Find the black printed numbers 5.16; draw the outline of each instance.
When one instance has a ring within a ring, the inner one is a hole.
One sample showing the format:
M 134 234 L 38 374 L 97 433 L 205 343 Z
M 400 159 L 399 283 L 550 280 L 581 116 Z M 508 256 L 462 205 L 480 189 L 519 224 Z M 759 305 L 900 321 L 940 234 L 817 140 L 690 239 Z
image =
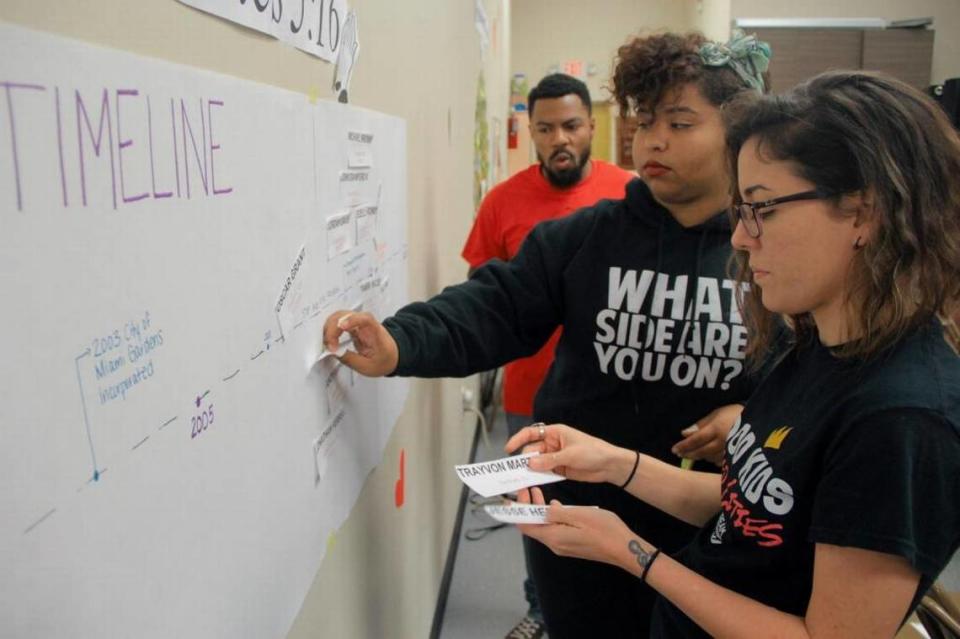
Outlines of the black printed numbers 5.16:
M 214 414 L 213 405 L 211 404 L 204 410 L 191 418 L 191 439 L 195 438 L 205 431 L 214 423 Z
M 339 44 L 340 34 L 340 18 L 339 13 L 334 5 L 334 0 L 319 0 L 319 20 L 316 45 L 324 46 L 323 38 L 324 22 L 328 31 L 329 48 L 331 52 L 336 51 Z

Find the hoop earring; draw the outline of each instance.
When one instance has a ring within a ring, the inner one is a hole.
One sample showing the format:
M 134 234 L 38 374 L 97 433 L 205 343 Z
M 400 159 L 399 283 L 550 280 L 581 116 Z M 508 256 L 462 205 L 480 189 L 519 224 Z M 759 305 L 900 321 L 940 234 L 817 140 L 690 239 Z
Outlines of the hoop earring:
M 862 243 L 862 236 L 858 236 L 853 246 L 853 250 L 858 250 L 862 248 L 865 244 Z

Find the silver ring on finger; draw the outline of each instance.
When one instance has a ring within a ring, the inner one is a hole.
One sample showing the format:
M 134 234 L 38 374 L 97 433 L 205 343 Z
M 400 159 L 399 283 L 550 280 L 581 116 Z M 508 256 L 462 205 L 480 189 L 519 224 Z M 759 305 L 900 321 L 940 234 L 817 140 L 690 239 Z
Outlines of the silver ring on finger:
M 541 440 L 545 439 L 545 424 L 541 421 L 531 425 L 538 428 L 538 439 Z

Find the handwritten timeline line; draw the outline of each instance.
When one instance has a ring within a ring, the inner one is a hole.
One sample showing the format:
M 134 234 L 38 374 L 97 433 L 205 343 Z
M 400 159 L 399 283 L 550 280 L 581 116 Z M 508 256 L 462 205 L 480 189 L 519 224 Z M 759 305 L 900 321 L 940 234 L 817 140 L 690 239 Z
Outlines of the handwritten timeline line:
M 43 522 L 56 512 L 57 508 L 53 508 L 45 514 L 39 519 L 24 530 L 24 535 L 29 533 L 40 524 Z
M 83 411 L 83 415 L 88 439 L 93 466 L 93 481 L 99 480 L 100 473 L 97 466 L 95 451 L 89 421 L 82 381 L 79 366 L 80 359 L 90 356 L 91 352 L 88 347 L 85 352 L 75 358 L 75 366 Z
M 92 355 L 89 347 L 82 353 L 75 358 L 75 368 L 80 396 L 84 421 L 93 468 L 93 473 L 83 486 L 77 488 L 77 493 L 83 492 L 84 488 L 100 481 L 108 471 L 108 467 L 98 468 L 97 463 L 93 436 L 88 413 L 80 368 L 81 360 Z M 23 534 L 28 534 L 49 518 L 56 512 L 58 508 L 53 508 L 26 528 Z M 315 318 L 325 311 L 336 300 L 327 298 L 324 303 L 314 302 L 313 307 L 318 309 L 310 315 L 310 319 Z M 286 339 L 283 330 L 282 324 L 278 315 L 277 320 L 280 336 L 272 340 L 275 343 L 285 343 Z M 157 428 L 157 432 L 164 430 L 171 424 L 178 420 L 178 416 L 173 416 L 165 421 Z M 251 361 L 256 360 L 270 349 L 270 341 L 266 341 L 265 348 L 260 350 L 255 354 L 250 356 Z M 147 435 L 131 447 L 131 451 L 136 450 L 145 444 L 150 440 L 151 435 Z M 212 392 L 209 388 L 199 395 L 194 400 L 198 404 Z M 220 379 L 225 382 L 231 380 L 240 373 L 241 369 L 237 368 L 234 372 Z M 301 320 L 293 328 L 301 328 L 307 320 Z M 359 304 L 354 306 L 355 310 L 363 306 Z M 342 291 L 343 295 L 348 291 Z

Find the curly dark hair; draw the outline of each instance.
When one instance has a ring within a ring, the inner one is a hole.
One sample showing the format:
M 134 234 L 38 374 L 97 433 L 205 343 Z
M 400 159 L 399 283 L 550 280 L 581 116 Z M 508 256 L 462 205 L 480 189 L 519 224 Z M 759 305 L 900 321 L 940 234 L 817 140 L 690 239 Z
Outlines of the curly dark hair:
M 681 33 L 661 33 L 634 38 L 618 48 L 610 90 L 619 105 L 621 115 L 626 116 L 639 110 L 650 111 L 659 103 L 666 92 L 688 83 L 696 83 L 707 100 L 717 107 L 721 106 L 747 87 L 734 70 L 727 67 L 706 67 L 699 56 L 699 48 L 709 40 L 699 32 Z M 769 86 L 768 77 L 764 74 L 764 85 Z

